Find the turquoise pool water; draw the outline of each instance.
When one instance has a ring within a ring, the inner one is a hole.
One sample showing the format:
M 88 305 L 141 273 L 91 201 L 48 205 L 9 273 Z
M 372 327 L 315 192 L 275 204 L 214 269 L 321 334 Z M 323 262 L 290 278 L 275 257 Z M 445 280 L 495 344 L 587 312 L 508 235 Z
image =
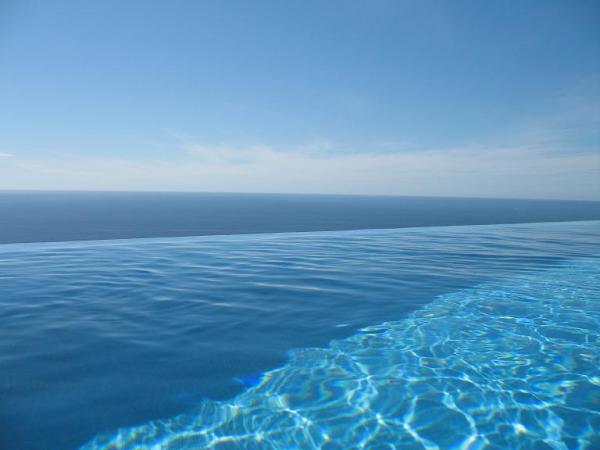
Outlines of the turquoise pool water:
M 0 254 L 0 449 L 66 449 L 324 448 L 507 449 L 597 449 L 600 411 L 600 222 L 454 227 L 362 231 L 2 245 Z
M 403 320 L 367 327 L 347 339 L 333 341 L 328 347 L 293 350 L 288 364 L 264 374 L 252 388 L 228 402 L 205 401 L 194 411 L 166 420 L 155 421 L 94 439 L 85 449 L 159 448 L 164 449 L 210 448 L 335 449 L 363 448 L 440 449 L 539 449 L 600 448 L 600 258 L 571 261 L 555 269 L 517 278 L 512 283 L 489 283 L 440 297 Z

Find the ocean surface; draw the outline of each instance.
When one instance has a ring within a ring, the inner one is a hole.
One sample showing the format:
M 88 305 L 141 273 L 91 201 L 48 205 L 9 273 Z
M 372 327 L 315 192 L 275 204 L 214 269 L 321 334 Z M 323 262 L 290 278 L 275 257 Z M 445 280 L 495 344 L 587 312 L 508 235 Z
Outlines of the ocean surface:
M 8 244 L 0 245 L 0 449 L 65 449 L 204 448 L 233 449 L 349 448 L 470 449 L 600 449 L 600 221 L 408 228 L 396 229 Z
M 286 232 L 462 225 L 586 220 L 600 220 L 600 202 L 421 197 L 275 194 L 116 192 L 0 192 L 0 243 L 113 239 Z

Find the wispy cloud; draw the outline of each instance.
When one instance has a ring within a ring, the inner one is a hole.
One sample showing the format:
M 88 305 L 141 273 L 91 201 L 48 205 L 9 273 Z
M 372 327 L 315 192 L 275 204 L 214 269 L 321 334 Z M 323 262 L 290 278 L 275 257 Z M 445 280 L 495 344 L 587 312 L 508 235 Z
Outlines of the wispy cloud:
M 426 195 L 559 198 L 600 199 L 600 147 L 598 138 L 599 110 L 586 102 L 594 95 L 561 97 L 557 104 L 557 112 L 525 120 L 510 134 L 499 139 L 452 147 L 424 148 L 410 140 L 374 139 L 369 145 L 351 146 L 320 135 L 310 136 L 306 141 L 284 147 L 259 143 L 248 145 L 224 143 L 212 144 L 178 131 L 166 130 L 167 141 L 160 145 L 168 150 L 159 157 L 123 157 L 89 156 L 54 152 L 46 157 L 27 158 L 21 157 L 4 158 L 0 164 L 0 189 L 66 189 L 279 192 Z
M 487 196 L 600 199 L 600 153 L 555 153 L 525 146 L 507 148 L 435 149 L 396 153 L 333 154 L 326 157 L 317 157 L 299 150 L 280 150 L 267 146 L 232 147 L 189 144 L 182 150 L 190 153 L 185 163 L 158 159 L 99 158 L 68 157 L 45 161 L 21 161 L 0 167 L 0 188 L 83 189 L 162 190 L 267 192 L 301 192 L 430 195 Z

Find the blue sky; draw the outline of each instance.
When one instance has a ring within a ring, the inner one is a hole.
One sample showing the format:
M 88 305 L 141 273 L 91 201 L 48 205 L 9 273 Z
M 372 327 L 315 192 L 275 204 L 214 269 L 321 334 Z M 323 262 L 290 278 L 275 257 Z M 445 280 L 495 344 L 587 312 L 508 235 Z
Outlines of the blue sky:
M 600 1 L 230 1 L 49 1 L 0 1 L 0 189 L 63 189 L 300 192 L 600 199 Z

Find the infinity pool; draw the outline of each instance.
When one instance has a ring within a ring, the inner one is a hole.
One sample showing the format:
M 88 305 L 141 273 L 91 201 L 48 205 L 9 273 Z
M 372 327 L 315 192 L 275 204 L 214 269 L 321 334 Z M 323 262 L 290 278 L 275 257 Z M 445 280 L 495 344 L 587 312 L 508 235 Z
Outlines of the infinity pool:
M 600 448 L 600 222 L 458 227 L 37 244 L 0 245 L 0 447 L 14 449 L 260 448 L 577 449 Z

